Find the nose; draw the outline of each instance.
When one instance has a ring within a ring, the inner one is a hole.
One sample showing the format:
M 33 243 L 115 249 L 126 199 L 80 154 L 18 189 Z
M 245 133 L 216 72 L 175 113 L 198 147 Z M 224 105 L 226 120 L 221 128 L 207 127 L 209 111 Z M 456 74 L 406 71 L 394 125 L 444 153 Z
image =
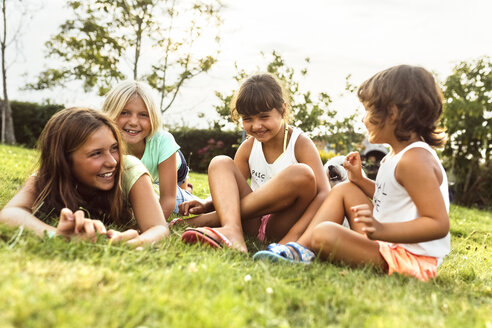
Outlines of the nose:
M 253 130 L 255 131 L 260 129 L 261 127 L 261 122 L 258 120 L 253 120 L 252 125 Z
M 130 115 L 129 121 L 128 121 L 129 123 L 134 125 L 137 124 L 137 119 L 136 115 Z
M 367 112 L 365 112 L 362 117 L 361 121 L 364 125 L 365 123 L 365 121 L 367 116 Z
M 116 166 L 118 162 L 119 156 L 109 153 L 106 157 L 105 164 L 108 167 L 112 168 L 116 167 Z

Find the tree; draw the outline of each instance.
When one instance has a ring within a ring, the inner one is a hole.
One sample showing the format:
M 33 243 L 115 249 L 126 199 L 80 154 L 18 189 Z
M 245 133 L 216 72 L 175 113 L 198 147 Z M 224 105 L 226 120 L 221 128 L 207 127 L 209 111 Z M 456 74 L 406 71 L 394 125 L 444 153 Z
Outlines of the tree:
M 219 0 L 187 1 L 165 0 L 93 0 L 83 1 L 71 0 L 66 3 L 75 15 L 60 26 L 60 32 L 46 43 L 49 57 L 55 58 L 64 63 L 63 67 L 51 68 L 41 72 L 36 82 L 28 85 L 29 88 L 42 89 L 60 86 L 69 81 L 82 81 L 85 92 L 97 88 L 99 95 L 104 95 L 116 82 L 126 78 L 125 72 L 130 65 L 130 76 L 135 79 L 146 79 L 150 85 L 160 93 L 161 97 L 160 107 L 163 112 L 170 108 L 185 81 L 209 70 L 215 62 L 217 51 L 198 55 L 197 44 L 210 40 L 219 42 L 218 27 L 222 22 L 218 16 L 222 7 Z M 211 33 L 204 33 L 204 27 Z
M 455 66 L 451 75 L 446 79 L 443 89 L 445 104 L 445 108 L 443 116 L 443 121 L 450 139 L 444 149 L 443 154 L 446 158 L 445 164 L 454 180 L 455 200 L 459 203 L 467 205 L 475 204 L 480 205 L 490 204 L 492 193 L 492 169 L 490 165 L 492 149 L 491 141 L 492 137 L 492 63 L 490 57 L 483 57 L 470 62 L 463 61 Z
M 363 136 L 355 131 L 354 122 L 356 114 L 343 118 L 339 118 L 337 111 L 329 108 L 332 102 L 330 97 L 326 92 L 322 92 L 315 96 L 309 91 L 302 91 L 299 84 L 298 79 L 307 75 L 308 71 L 307 67 L 302 68 L 299 74 L 291 67 L 287 66 L 281 55 L 274 50 L 271 55 L 273 57 L 264 70 L 275 75 L 283 82 L 286 89 L 290 96 L 291 110 L 290 124 L 294 125 L 307 133 L 312 137 L 324 140 L 332 146 L 336 152 L 345 153 L 353 149 L 353 145 L 362 141 Z M 232 122 L 230 111 L 230 106 L 233 96 L 233 92 L 226 95 L 216 91 L 216 96 L 220 99 L 221 104 L 214 107 L 221 118 L 214 123 L 215 128 L 220 128 L 225 126 L 228 122 Z M 233 78 L 238 82 L 245 79 L 248 75 L 243 69 L 239 69 L 236 64 L 236 74 Z M 347 83 L 346 90 L 353 93 L 355 89 L 350 85 L 347 76 Z M 307 57 L 305 61 L 306 66 L 311 62 Z
M 2 111 L 1 142 L 4 143 L 15 144 L 16 140 L 14 130 L 12 116 L 12 112 L 8 95 L 7 78 L 7 48 L 13 43 L 17 42 L 23 25 L 18 23 L 13 34 L 9 36 L 8 30 L 9 26 L 8 22 L 8 18 L 12 13 L 7 14 L 7 0 L 2 0 L 2 28 L 0 38 L 1 64 L 3 100 L 1 104 Z M 25 11 L 20 15 L 25 17 Z

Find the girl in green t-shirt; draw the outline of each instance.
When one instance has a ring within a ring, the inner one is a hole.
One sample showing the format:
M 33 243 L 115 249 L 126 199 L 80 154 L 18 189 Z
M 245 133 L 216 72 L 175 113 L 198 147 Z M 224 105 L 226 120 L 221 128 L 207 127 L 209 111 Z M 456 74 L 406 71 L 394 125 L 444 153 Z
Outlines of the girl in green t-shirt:
M 104 234 L 113 241 L 123 241 L 136 246 L 151 244 L 169 235 L 169 231 L 160 207 L 154 195 L 150 176 L 145 168 L 137 159 L 130 157 L 121 157 L 122 151 L 121 139 L 117 126 L 105 115 L 92 109 L 82 108 L 69 108 L 59 112 L 52 117 L 45 126 L 38 142 L 40 151 L 39 170 L 26 181 L 22 188 L 5 206 L 0 213 L 0 222 L 16 226 L 23 226 L 41 236 L 47 234 L 51 237 L 58 235 L 68 238 L 76 237 L 96 241 L 96 234 Z M 107 223 L 123 227 L 124 231 L 106 230 Z M 56 228 L 48 224 L 51 218 L 59 216 L 59 220 Z
M 196 199 L 186 188 L 188 168 L 179 150 L 179 146 L 170 133 L 160 129 L 161 124 L 160 117 L 152 97 L 150 87 L 141 81 L 126 80 L 117 85 L 107 94 L 102 110 L 107 113 L 118 125 L 127 147 L 128 153 L 140 159 L 147 168 L 158 187 L 159 201 L 166 219 L 173 213 L 179 213 L 178 205 L 186 201 Z M 180 189 L 180 185 L 185 186 Z

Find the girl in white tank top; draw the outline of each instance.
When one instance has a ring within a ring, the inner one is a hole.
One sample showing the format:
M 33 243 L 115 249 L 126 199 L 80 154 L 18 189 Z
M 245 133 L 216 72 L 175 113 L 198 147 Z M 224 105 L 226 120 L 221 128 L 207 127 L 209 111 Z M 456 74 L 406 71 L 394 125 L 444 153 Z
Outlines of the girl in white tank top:
M 350 182 L 337 185 L 330 193 L 306 230 L 297 242 L 278 246 L 274 245 L 256 255 L 257 259 L 264 258 L 279 260 L 308 262 L 314 260 L 316 252 L 320 259 L 346 263 L 355 266 L 370 263 L 390 274 L 394 272 L 411 275 L 423 281 L 436 276 L 438 266 L 450 250 L 449 221 L 449 204 L 446 174 L 432 146 L 442 146 L 445 140 L 437 124 L 442 111 L 442 101 L 440 93 L 432 75 L 423 68 L 401 65 L 380 72 L 362 84 L 357 92 L 367 112 L 363 120 L 368 132 L 370 143 L 388 143 L 393 150 L 383 160 L 375 183 L 361 175 L 361 160 L 358 153 L 349 154 L 344 163 Z M 341 226 L 345 215 L 349 219 L 350 229 Z
M 289 127 L 287 96 L 276 78 L 270 74 L 259 74 L 251 77 L 243 83 L 234 101 L 233 113 L 239 114 L 244 129 L 250 137 L 241 144 L 236 153 L 234 160 L 225 156 L 218 156 L 211 161 L 208 172 L 211 195 L 211 199 L 204 201 L 193 201 L 185 203 L 181 206 L 181 214 L 202 214 L 185 222 L 200 228 L 188 228 L 182 236 L 182 240 L 188 243 L 200 242 L 215 247 L 231 247 L 247 253 L 244 234 L 283 243 L 296 240 L 305 229 L 329 191 L 329 185 L 327 177 L 323 170 L 322 163 L 314 143 L 296 128 Z M 251 186 L 246 182 L 251 177 Z

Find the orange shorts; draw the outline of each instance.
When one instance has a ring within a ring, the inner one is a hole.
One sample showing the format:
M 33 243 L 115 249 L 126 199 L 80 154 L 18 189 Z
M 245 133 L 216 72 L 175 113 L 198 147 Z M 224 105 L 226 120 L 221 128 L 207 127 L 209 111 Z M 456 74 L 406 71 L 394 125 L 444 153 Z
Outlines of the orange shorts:
M 408 252 L 404 247 L 396 246 L 390 243 L 382 241 L 377 241 L 379 244 L 379 252 L 388 264 L 388 275 L 390 275 L 394 272 L 405 275 L 409 275 L 415 277 L 420 280 L 426 281 L 437 276 L 437 259 L 434 257 L 418 255 Z

